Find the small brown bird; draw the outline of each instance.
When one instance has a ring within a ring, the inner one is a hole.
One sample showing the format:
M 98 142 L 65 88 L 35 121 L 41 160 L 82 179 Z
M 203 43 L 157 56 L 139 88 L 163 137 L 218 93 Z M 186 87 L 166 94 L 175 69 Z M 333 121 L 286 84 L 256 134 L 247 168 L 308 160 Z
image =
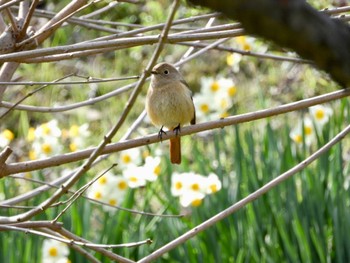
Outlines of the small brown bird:
M 161 139 L 163 132 L 163 126 L 173 131 L 178 134 L 182 126 L 189 123 L 195 124 L 196 119 L 194 106 L 191 93 L 186 82 L 178 70 L 173 65 L 166 63 L 159 63 L 151 71 L 152 74 L 150 86 L 148 90 L 146 101 L 146 111 L 152 123 L 156 126 L 160 126 L 159 136 Z M 170 159 L 173 164 L 181 164 L 181 144 L 180 137 L 177 137 L 170 139 Z

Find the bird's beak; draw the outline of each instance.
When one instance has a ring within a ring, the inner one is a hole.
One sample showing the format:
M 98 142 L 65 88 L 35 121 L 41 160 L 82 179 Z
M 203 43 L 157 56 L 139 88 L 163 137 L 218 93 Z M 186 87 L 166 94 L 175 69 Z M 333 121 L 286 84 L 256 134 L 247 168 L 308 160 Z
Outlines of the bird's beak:
M 154 75 L 158 74 L 158 72 L 153 70 L 152 69 L 151 74 L 156 74 Z

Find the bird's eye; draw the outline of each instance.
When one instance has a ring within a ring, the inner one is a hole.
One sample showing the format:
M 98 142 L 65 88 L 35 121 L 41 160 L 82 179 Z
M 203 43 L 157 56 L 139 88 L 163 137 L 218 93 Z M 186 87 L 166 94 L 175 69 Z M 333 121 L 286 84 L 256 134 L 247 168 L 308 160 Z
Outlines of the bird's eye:
M 164 74 L 167 75 L 169 74 L 169 71 L 168 70 L 164 70 Z

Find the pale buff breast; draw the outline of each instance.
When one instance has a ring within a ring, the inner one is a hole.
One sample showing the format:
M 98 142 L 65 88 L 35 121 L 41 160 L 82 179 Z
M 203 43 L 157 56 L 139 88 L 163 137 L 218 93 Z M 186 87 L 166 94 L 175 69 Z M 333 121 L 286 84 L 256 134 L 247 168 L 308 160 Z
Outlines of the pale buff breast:
M 157 89 L 150 87 L 147 95 L 146 106 L 146 110 L 153 124 L 157 126 L 163 126 L 163 125 L 169 129 L 175 128 L 178 124 L 182 125 L 190 123 L 194 115 L 194 108 L 190 92 L 181 82 L 176 87 L 167 85 Z

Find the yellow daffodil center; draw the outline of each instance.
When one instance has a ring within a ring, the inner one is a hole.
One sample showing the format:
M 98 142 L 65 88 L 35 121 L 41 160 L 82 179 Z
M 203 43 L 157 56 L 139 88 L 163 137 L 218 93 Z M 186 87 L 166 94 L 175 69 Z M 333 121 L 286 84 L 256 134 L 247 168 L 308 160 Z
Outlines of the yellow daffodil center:
M 159 175 L 161 171 L 161 169 L 159 165 L 155 167 L 153 172 L 155 173 L 153 174 Z
M 323 109 L 319 109 L 315 112 L 315 116 L 317 120 L 321 120 L 325 117 L 325 113 Z
M 35 130 L 32 126 L 30 129 L 29 127 L 27 138 L 28 141 L 33 141 L 35 138 Z
M 209 111 L 209 107 L 208 104 L 202 104 L 200 105 L 200 109 L 203 113 L 207 113 Z
M 213 92 L 217 92 L 218 91 L 220 87 L 218 81 L 217 83 L 216 81 L 212 83 L 210 87 L 211 91 Z
M 308 126 L 306 126 L 305 125 L 304 130 L 305 135 L 311 135 L 312 133 L 312 127 Z
M 192 201 L 191 205 L 196 207 L 202 204 L 202 200 L 200 199 L 196 199 Z
M 55 247 L 51 247 L 49 250 L 49 255 L 52 257 L 57 257 L 58 253 L 57 248 Z
M 98 200 L 102 198 L 102 196 L 101 192 L 96 191 L 94 194 L 94 199 Z
M 43 134 L 48 135 L 52 132 L 51 131 L 50 127 L 46 124 L 42 124 L 41 128 L 42 127 Z
M 195 184 L 192 184 L 191 188 L 193 189 L 191 190 L 198 191 L 199 189 L 199 184 L 198 183 L 194 183 Z
M 79 126 L 75 125 L 72 125 L 70 128 L 69 132 L 72 137 L 75 137 L 79 135 Z
M 138 180 L 138 178 L 134 176 L 132 176 L 131 178 L 130 176 L 130 181 L 133 182 L 137 182 Z
M 102 176 L 104 177 L 99 178 L 98 181 L 99 184 L 103 185 L 107 183 L 107 181 L 106 177 Z
M 109 204 L 113 206 L 117 205 L 117 200 L 115 199 L 110 199 L 109 202 Z
M 52 148 L 50 144 L 46 143 L 44 143 L 41 148 L 42 148 L 42 151 L 46 154 L 50 154 L 52 152 Z
M 126 164 L 131 162 L 131 157 L 128 155 L 123 155 L 122 158 L 122 162 L 125 163 L 126 163 Z
M 122 190 L 123 190 L 127 188 L 127 183 L 124 181 L 122 181 L 118 183 L 118 188 Z
M 302 143 L 302 136 L 300 135 L 295 135 L 293 139 L 296 143 Z
M 33 160 L 37 159 L 37 155 L 36 155 L 35 151 L 31 150 L 30 152 L 29 150 L 29 157 L 32 161 Z
M 71 151 L 72 152 L 76 151 L 78 147 L 77 146 L 75 143 L 71 143 L 70 142 L 69 147 Z
M 234 63 L 234 58 L 233 54 L 229 54 L 226 58 L 226 61 L 227 65 L 232 66 Z
M 210 189 L 212 192 L 213 193 L 217 192 L 217 186 L 215 184 L 211 184 L 213 185 L 210 185 Z
M 175 188 L 178 190 L 182 189 L 182 183 L 180 182 L 176 182 L 175 184 Z
M 237 88 L 234 86 L 232 86 L 228 88 L 228 93 L 230 97 L 231 95 L 231 97 L 235 95 L 237 91 Z
M 14 135 L 10 130 L 6 129 L 3 131 L 3 135 L 7 140 L 12 141 L 14 139 Z

